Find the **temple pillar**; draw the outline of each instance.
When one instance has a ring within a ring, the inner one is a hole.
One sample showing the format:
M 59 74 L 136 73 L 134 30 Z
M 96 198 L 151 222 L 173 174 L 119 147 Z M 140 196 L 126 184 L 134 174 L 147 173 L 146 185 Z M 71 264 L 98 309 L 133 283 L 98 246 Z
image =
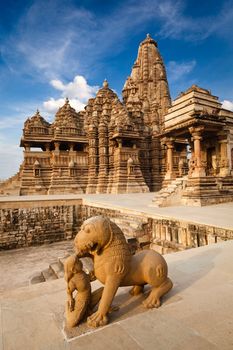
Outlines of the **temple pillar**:
M 227 150 L 228 144 L 227 139 L 221 139 L 223 140 L 219 140 L 220 148 L 220 164 L 219 176 L 223 177 L 228 176 L 230 172 L 229 166 L 228 153 L 227 155 L 228 148 Z
M 60 149 L 60 142 L 54 142 L 55 152 L 58 153 L 59 153 Z
M 190 127 L 189 130 L 192 136 L 193 146 L 193 153 L 191 159 L 191 160 L 193 163 L 193 169 L 191 173 L 189 173 L 191 177 L 201 177 L 206 176 L 206 173 L 205 168 L 203 165 L 201 154 L 201 143 L 202 137 L 201 135 L 204 129 L 204 127 Z
M 94 125 L 90 125 L 89 128 L 88 132 L 89 144 L 89 154 L 88 175 L 88 183 L 86 191 L 86 193 L 95 193 L 96 189 L 97 182 L 98 176 L 98 140 L 97 136 L 98 134 L 98 130 Z
M 31 148 L 30 149 L 30 144 L 26 144 L 25 142 L 24 147 L 25 151 L 28 152 L 29 152 Z
M 174 139 L 172 138 L 168 138 L 170 139 L 166 139 L 162 142 L 164 142 L 167 148 L 167 171 L 165 175 L 165 180 L 170 180 L 175 178 L 175 176 L 173 164 L 173 157 L 174 143 Z
M 101 123 L 100 122 L 98 131 L 99 137 L 99 167 L 98 182 L 97 186 L 96 193 L 106 193 L 107 191 L 108 179 L 108 169 L 109 171 L 108 164 L 109 166 L 108 159 L 108 130 L 107 126 L 103 123 Z

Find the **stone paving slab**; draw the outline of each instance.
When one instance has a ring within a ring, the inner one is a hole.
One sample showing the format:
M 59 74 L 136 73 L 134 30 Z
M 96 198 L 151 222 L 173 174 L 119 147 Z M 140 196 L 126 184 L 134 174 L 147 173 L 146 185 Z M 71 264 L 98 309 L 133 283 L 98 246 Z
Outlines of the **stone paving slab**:
M 2 350 L 31 349 L 35 350 L 86 349 L 152 349 L 167 350 L 180 349 L 184 350 L 209 349 L 229 350 L 233 348 L 233 262 L 232 257 L 233 241 L 220 243 L 171 254 L 166 256 L 169 268 L 169 275 L 174 283 L 174 288 L 169 292 L 160 308 L 142 312 L 123 319 L 115 313 L 113 322 L 107 326 L 93 331 L 92 328 L 87 334 L 74 338 L 67 339 L 63 330 L 63 326 L 65 291 L 65 283 L 62 279 L 31 286 L 8 290 L 0 296 L 1 316 L 0 326 L 2 330 Z M 130 298 L 131 302 L 135 302 L 134 296 Z M 8 275 L 10 281 L 12 276 Z

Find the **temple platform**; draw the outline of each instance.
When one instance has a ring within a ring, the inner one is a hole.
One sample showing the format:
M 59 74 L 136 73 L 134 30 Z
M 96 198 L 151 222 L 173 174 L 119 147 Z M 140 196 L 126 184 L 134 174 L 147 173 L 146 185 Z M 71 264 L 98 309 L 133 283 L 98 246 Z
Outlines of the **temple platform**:
M 0 253 L 0 262 L 1 276 L 5 275 L 5 281 L 0 298 L 0 350 L 14 350 L 29 349 L 38 350 L 85 349 L 156 349 L 167 350 L 174 349 L 203 350 L 214 349 L 229 350 L 233 348 L 233 321 L 232 317 L 233 309 L 233 269 L 232 258 L 233 240 L 216 244 L 165 255 L 169 268 L 169 275 L 174 284 L 172 291 L 164 298 L 162 306 L 158 309 L 148 310 L 143 309 L 137 297 L 130 297 L 127 289 L 121 288 L 114 302 L 120 306 L 120 310 L 110 315 L 111 324 L 98 329 L 89 329 L 81 336 L 68 336 L 64 329 L 63 319 L 64 315 L 65 283 L 63 279 L 18 288 L 14 283 L 15 277 L 24 279 L 29 266 L 38 264 L 47 263 L 50 257 L 61 253 L 61 246 L 55 244 L 52 250 L 45 245 L 44 256 L 40 247 L 25 248 L 20 254 L 13 250 Z M 15 268 L 7 267 L 7 262 L 14 260 L 15 255 Z
M 12 207 L 14 203 L 18 204 L 20 203 L 22 208 L 25 203 L 34 203 L 34 206 L 40 206 L 41 203 L 51 202 L 52 203 L 56 201 L 58 205 L 64 202 L 81 203 L 85 205 L 117 210 L 127 213 L 134 213 L 156 218 L 174 219 L 188 221 L 191 223 L 197 223 L 214 226 L 227 229 L 233 229 L 233 202 L 224 203 L 200 207 L 177 206 L 165 207 L 156 207 L 152 206 L 152 201 L 156 193 L 157 192 L 150 192 L 148 193 L 112 194 L 98 194 L 60 195 L 53 195 L 13 196 L 0 197 L 0 207 Z

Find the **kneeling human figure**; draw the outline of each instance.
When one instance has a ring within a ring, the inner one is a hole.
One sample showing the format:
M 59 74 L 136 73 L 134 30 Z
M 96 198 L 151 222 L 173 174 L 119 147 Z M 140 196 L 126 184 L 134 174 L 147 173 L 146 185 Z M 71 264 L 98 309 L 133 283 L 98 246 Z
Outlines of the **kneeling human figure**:
M 64 269 L 65 273 L 64 277 L 67 283 L 66 321 L 68 328 L 71 328 L 76 326 L 82 321 L 85 316 L 90 315 L 94 307 L 99 301 L 102 295 L 103 287 L 102 287 L 91 293 L 91 284 L 89 275 L 83 271 L 83 265 L 81 261 L 77 256 L 73 255 L 67 258 L 64 265 Z M 75 298 L 74 296 L 74 292 L 76 292 Z

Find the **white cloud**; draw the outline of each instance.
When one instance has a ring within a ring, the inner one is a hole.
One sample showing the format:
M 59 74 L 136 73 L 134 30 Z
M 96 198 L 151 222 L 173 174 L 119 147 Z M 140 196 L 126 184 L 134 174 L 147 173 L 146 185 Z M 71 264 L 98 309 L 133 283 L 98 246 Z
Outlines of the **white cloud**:
M 85 102 L 95 94 L 98 89 L 98 86 L 91 86 L 89 85 L 84 77 L 79 75 L 76 75 L 73 81 L 66 84 L 59 80 L 53 80 L 50 82 L 53 87 L 58 90 L 62 91 L 62 96 L 67 97 L 71 99 L 74 98 L 80 100 L 81 102 Z
M 182 79 L 193 70 L 196 65 L 196 61 L 194 60 L 186 62 L 180 62 L 172 61 L 168 62 L 167 69 L 168 78 L 169 82 L 177 82 L 177 81 Z
M 80 7 L 71 0 L 67 2 L 60 0 L 34 0 L 31 6 L 27 8 L 12 32 L 1 45 L 1 52 L 4 60 L 11 70 L 32 75 L 39 79 L 50 79 L 68 77 L 69 80 L 78 71 L 85 75 L 96 72 L 91 67 L 101 65 L 100 61 L 103 57 L 114 56 L 128 45 L 132 34 L 143 33 L 151 23 L 158 36 L 164 38 L 172 38 L 192 41 L 197 40 L 203 40 L 213 34 L 224 36 L 228 33 L 228 40 L 232 40 L 229 34 L 233 29 L 233 7 L 223 3 L 222 8 L 217 14 L 207 17 L 190 17 L 186 15 L 185 0 L 126 0 L 117 5 L 113 6 L 113 10 L 99 16 L 92 11 Z
M 65 102 L 65 100 L 66 99 L 62 98 L 57 99 L 51 98 L 50 99 L 44 102 L 43 101 L 43 106 L 45 110 L 45 112 L 50 113 L 56 113 L 56 111 L 57 111 L 59 107 L 63 106 Z
M 159 16 L 161 20 L 161 28 L 158 34 L 164 38 L 180 39 L 190 41 L 198 41 L 203 40 L 214 34 L 223 37 L 227 40 L 231 40 L 229 34 L 233 29 L 233 9 L 231 1 L 225 1 L 216 15 L 197 17 L 190 17 L 185 14 L 186 3 L 184 0 L 172 1 L 168 0 L 160 3 L 158 7 Z
M 51 98 L 43 103 L 43 106 L 46 112 L 51 113 L 55 113 L 59 107 L 65 104 L 65 98 L 68 97 L 70 102 L 70 105 L 78 111 L 83 110 L 89 98 L 93 97 L 97 91 L 99 87 L 97 86 L 92 86 L 88 85 L 87 80 L 82 76 L 78 75 L 70 82 L 65 84 L 60 80 L 52 80 L 50 83 L 56 90 L 61 91 L 61 97 L 57 99 Z
M 222 102 L 222 108 L 232 111 L 233 111 L 233 101 L 225 100 Z

